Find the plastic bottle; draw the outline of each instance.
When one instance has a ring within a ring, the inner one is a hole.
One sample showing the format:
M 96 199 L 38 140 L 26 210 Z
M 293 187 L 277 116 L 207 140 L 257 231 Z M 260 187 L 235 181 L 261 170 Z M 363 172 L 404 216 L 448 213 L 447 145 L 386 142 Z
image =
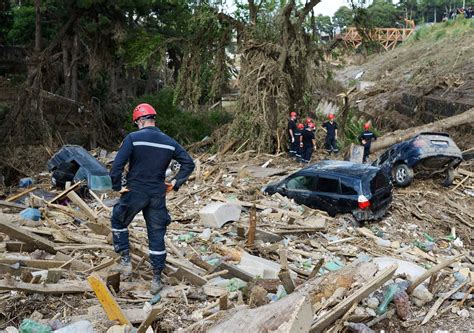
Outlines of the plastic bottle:
M 35 321 L 30 319 L 26 319 L 24 320 L 23 320 L 20 326 L 19 331 L 21 333 L 50 333 L 52 332 L 51 327 L 48 326 Z
M 388 305 L 391 303 L 394 298 L 395 294 L 399 291 L 399 286 L 394 283 L 390 285 L 389 286 L 383 295 L 383 300 L 379 306 L 377 310 L 377 314 L 380 315 L 384 314 L 387 310 Z

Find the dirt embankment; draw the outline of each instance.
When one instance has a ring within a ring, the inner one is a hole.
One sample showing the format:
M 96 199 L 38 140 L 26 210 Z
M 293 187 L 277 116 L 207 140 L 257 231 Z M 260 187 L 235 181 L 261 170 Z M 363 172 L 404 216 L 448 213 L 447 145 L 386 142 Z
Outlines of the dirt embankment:
M 412 38 L 392 51 L 372 56 L 362 65 L 351 65 L 337 72 L 336 78 L 348 87 L 356 85 L 360 88 L 352 99 L 360 111 L 373 119 L 379 127 L 389 130 L 409 127 L 426 123 L 460 113 L 474 106 L 474 61 L 472 56 L 474 49 L 474 20 L 451 21 L 422 27 L 416 31 Z M 465 140 L 473 136 L 472 126 L 462 126 L 450 132 L 454 137 L 459 139 L 461 146 L 466 146 L 473 140 Z

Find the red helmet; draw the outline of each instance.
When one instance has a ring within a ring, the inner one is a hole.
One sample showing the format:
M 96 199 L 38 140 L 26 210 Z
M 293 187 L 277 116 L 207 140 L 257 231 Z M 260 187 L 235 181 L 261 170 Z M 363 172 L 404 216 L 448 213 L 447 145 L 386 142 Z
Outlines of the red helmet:
M 311 117 L 307 117 L 305 121 L 307 125 L 308 124 L 312 122 L 312 121 Z
M 297 126 L 298 129 L 300 130 L 304 129 L 304 125 L 302 123 L 298 123 Z
M 370 122 L 368 122 L 364 124 L 364 129 L 367 130 L 370 128 Z
M 309 124 L 308 122 L 308 128 L 312 129 L 316 128 L 315 127 L 314 123 L 310 122 Z
M 135 108 L 133 111 L 133 122 L 134 122 L 140 118 L 145 116 L 156 115 L 156 112 L 154 108 L 150 105 L 146 103 L 142 103 L 135 107 Z
M 291 112 L 290 115 L 290 117 L 296 117 L 297 115 L 297 113 L 295 112 Z
M 331 112 L 328 116 L 329 119 L 331 120 L 335 118 L 335 115 L 332 113 Z

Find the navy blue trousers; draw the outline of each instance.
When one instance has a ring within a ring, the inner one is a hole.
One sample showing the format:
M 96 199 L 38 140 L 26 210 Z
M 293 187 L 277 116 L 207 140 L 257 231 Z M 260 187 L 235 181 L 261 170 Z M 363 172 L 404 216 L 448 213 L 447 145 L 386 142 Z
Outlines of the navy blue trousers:
M 302 150 L 303 150 L 302 157 L 301 161 L 304 163 L 309 163 L 311 159 L 312 154 L 314 147 L 312 146 L 304 146 Z
M 335 137 L 332 137 L 326 136 L 325 143 L 326 150 L 329 152 L 333 152 L 337 153 L 338 152 L 337 143 Z
M 112 227 L 114 249 L 118 254 L 124 250 L 129 250 L 129 239 L 128 226 L 139 212 L 142 211 L 146 223 L 149 245 L 149 257 L 155 273 L 160 273 L 165 268 L 166 252 L 164 237 L 166 232 L 167 226 L 170 224 L 171 220 L 166 207 L 165 195 L 152 195 L 134 191 L 124 193 L 121 197 L 120 201 L 114 206 L 111 219 Z

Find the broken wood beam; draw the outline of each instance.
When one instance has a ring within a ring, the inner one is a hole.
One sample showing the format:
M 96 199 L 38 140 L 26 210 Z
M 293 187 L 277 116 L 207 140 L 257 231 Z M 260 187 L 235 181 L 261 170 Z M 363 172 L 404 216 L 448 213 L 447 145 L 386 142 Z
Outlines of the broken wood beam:
M 105 311 L 109 320 L 116 320 L 122 325 L 131 325 L 130 321 L 126 317 L 115 299 L 105 284 L 99 276 L 95 274 L 88 276 L 87 280 L 96 295 L 98 299 Z
M 56 268 L 63 266 L 66 262 L 65 261 L 47 260 L 31 259 L 11 258 L 2 258 L 1 260 L 0 258 L 0 263 L 5 264 L 11 265 L 17 263 L 22 263 L 27 266 L 29 267 L 41 269 L 45 269 Z
M 12 202 L 4 201 L 6 200 L 0 200 L 0 206 L 4 206 L 10 208 L 14 208 L 23 210 L 24 209 L 29 208 L 29 206 Z
M 61 283 L 51 284 L 36 284 L 12 281 L 0 280 L 0 290 L 13 290 L 30 293 L 49 294 L 53 295 L 68 294 L 76 294 L 91 291 L 90 287 L 86 283 L 74 281 L 69 281 Z
M 51 200 L 45 203 L 49 204 L 53 204 L 54 202 L 67 195 L 69 192 L 74 191 L 84 182 L 82 180 L 67 188 Z
M 313 322 L 310 332 L 321 332 L 344 314 L 353 304 L 358 303 L 381 286 L 387 281 L 391 279 L 398 267 L 397 265 L 393 265 L 382 272 L 375 277 L 369 282 L 363 286 L 358 290 L 344 300 L 338 304 L 328 312 Z
M 411 294 L 417 286 L 423 282 L 427 279 L 432 275 L 438 272 L 444 268 L 457 261 L 464 257 L 467 254 L 466 253 L 460 254 L 442 262 L 428 270 L 420 276 L 408 287 L 407 292 L 409 294 Z
M 95 221 L 99 218 L 98 217 L 97 213 L 93 210 L 80 198 L 78 194 L 73 191 L 69 191 L 71 192 L 67 193 L 67 197 L 75 204 L 90 218 L 94 221 Z
M 36 248 L 44 250 L 54 255 L 57 251 L 55 250 L 56 244 L 50 241 L 43 237 L 37 235 L 33 233 L 20 226 L 5 221 L 11 220 L 11 217 L 7 216 L 7 214 L 0 213 L 0 232 L 4 233 L 15 239 L 34 245 Z
M 247 241 L 246 245 L 249 249 L 254 247 L 255 236 L 256 230 L 256 222 L 257 218 L 256 215 L 256 207 L 257 206 L 253 205 L 250 210 L 249 217 L 249 227 L 247 235 Z
M 156 306 L 154 306 L 148 314 L 148 315 L 144 321 L 142 322 L 138 328 L 137 333 L 145 333 L 149 327 L 161 312 L 162 310 L 162 306 L 160 305 Z
M 170 275 L 171 276 L 176 278 L 179 280 L 185 279 L 186 280 L 192 284 L 198 286 L 202 286 L 206 284 L 207 280 L 189 270 L 182 267 L 179 267 L 176 272 Z
M 31 187 L 17 194 L 10 197 L 5 200 L 7 202 L 15 202 L 13 201 L 17 200 L 27 194 L 37 189 L 37 187 Z

